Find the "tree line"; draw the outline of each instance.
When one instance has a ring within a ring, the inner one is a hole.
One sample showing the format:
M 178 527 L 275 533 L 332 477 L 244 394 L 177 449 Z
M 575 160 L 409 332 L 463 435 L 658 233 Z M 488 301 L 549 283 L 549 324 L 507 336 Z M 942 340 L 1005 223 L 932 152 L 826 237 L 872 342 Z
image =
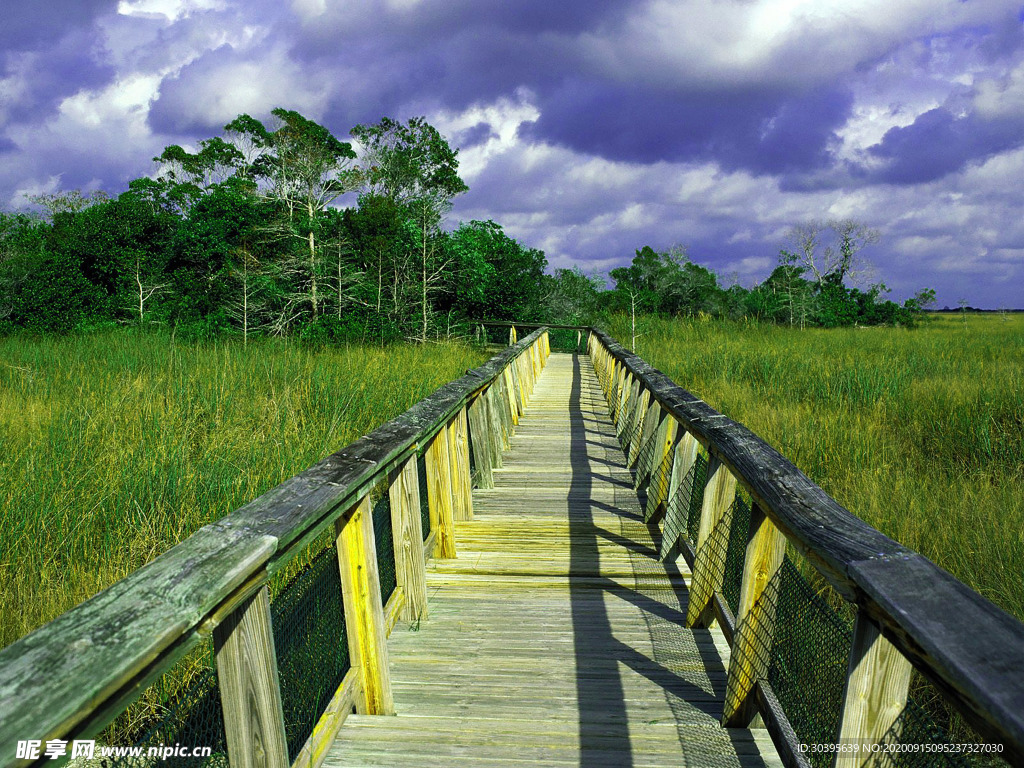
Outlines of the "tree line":
M 789 326 L 826 328 L 859 325 L 913 325 L 935 301 L 935 291 L 926 287 L 901 304 L 882 298 L 889 291 L 883 282 L 868 283 L 864 289 L 855 286 L 870 280 L 874 272 L 861 251 L 879 240 L 879 232 L 855 220 L 840 219 L 799 224 L 789 231 L 787 247 L 780 250 L 776 267 L 767 279 L 748 290 L 736 283 L 726 287 L 714 272 L 690 260 L 684 247 L 658 253 L 648 246 L 636 251 L 631 265 L 609 271 L 616 286 L 602 302 L 613 311 L 628 313 L 654 313 L 670 315 L 706 315 L 738 319 L 746 317 Z
M 66 192 L 33 197 L 46 214 L 0 213 L 0 329 L 21 327 L 56 332 L 111 323 L 170 323 L 181 333 L 201 337 L 223 334 L 297 335 L 308 339 L 425 340 L 455 333 L 468 317 L 535 318 L 546 261 L 542 252 L 522 246 L 492 221 L 470 221 L 448 232 L 441 226 L 454 198 L 468 189 L 458 174 L 458 152 L 423 118 L 356 126 L 351 133 L 363 150 L 358 158 L 352 145 L 294 111 L 275 109 L 273 127 L 243 113 L 225 127 L 223 135 L 200 141 L 195 152 L 169 145 L 157 158 L 157 176 L 136 179 L 117 197 Z M 343 209 L 336 204 L 342 195 L 354 195 L 358 204 Z
M 444 222 L 455 198 L 469 189 L 458 174 L 458 151 L 423 118 L 355 126 L 350 133 L 360 151 L 298 112 L 278 108 L 270 126 L 244 113 L 226 125 L 222 134 L 199 142 L 194 152 L 172 144 L 156 158 L 156 176 L 134 179 L 118 197 L 70 191 L 31 197 L 46 214 L 0 213 L 0 333 L 20 328 L 56 333 L 117 323 L 169 325 L 188 337 L 290 335 L 312 340 L 421 341 L 467 333 L 472 319 L 597 323 L 610 312 L 700 314 L 806 325 L 909 323 L 930 297 L 926 291 L 903 305 L 879 300 L 881 284 L 863 291 L 844 285 L 858 267 L 858 252 L 876 235 L 854 222 L 833 222 L 794 229 L 793 250 L 783 250 L 773 275 L 753 289 L 722 285 L 718 275 L 690 260 L 683 248 L 658 253 L 645 245 L 629 266 L 610 270 L 611 289 L 603 278 L 564 268 L 547 275 L 544 252 L 521 245 L 493 221 L 471 221 L 446 230 Z M 357 204 L 341 208 L 342 196 Z

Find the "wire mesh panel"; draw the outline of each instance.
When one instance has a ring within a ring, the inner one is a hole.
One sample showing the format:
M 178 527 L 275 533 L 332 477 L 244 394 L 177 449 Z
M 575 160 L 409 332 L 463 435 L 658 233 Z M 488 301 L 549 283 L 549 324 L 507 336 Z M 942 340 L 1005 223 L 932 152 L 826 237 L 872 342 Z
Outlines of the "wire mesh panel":
M 670 450 L 663 457 L 658 467 L 654 468 L 649 483 L 648 495 L 661 499 L 666 499 L 669 488 L 672 467 L 674 460 L 674 452 Z M 649 517 L 645 511 L 645 513 L 645 520 Z M 647 511 L 654 512 L 649 507 Z
M 271 613 L 289 758 L 294 761 L 350 668 L 339 570 L 335 546 L 327 545 L 276 594 L 271 603 Z
M 768 666 L 768 679 L 779 699 L 799 739 L 806 744 L 826 744 L 834 741 L 838 728 L 849 655 L 852 644 L 852 619 L 839 615 L 812 587 L 787 554 L 770 588 L 775 587 L 776 613 L 770 662 Z M 829 766 L 832 756 L 824 753 L 807 753 L 813 765 Z
M 734 616 L 738 613 L 743 571 L 751 514 L 750 505 L 738 494 L 733 503 L 730 515 L 731 521 L 726 552 L 722 593 Z
M 144 693 L 140 700 L 103 732 L 96 741 L 105 745 L 142 747 L 145 753 L 151 748 L 163 746 L 208 747 L 213 751 L 208 758 L 167 757 L 159 763 L 174 768 L 197 767 L 210 768 L 228 768 L 227 748 L 223 713 L 219 691 L 212 639 L 166 673 Z M 151 757 L 112 756 L 105 758 L 107 768 L 126 768 L 152 764 L 158 760 Z
M 637 410 L 632 424 L 627 424 L 620 437 L 620 444 L 624 453 L 628 456 L 631 447 L 639 438 L 643 428 L 643 419 Z
M 383 493 L 374 505 L 372 514 L 382 605 L 386 605 L 394 591 L 397 583 L 394 550 L 390 497 L 387 491 L 386 485 L 382 484 L 379 488 L 383 486 Z
M 692 491 L 689 495 L 689 506 L 687 520 L 687 536 L 692 545 L 696 546 L 700 524 L 700 519 L 707 476 L 708 458 L 704 452 L 698 452 L 692 471 L 691 487 Z
M 912 692 L 904 709 L 881 742 L 886 745 L 914 745 L 911 749 L 904 751 L 894 749 L 881 764 L 898 768 L 966 768 L 970 766 L 993 766 L 1006 764 L 993 756 L 958 754 L 952 751 L 916 751 L 919 745 L 948 744 L 952 741 L 946 731 L 937 724 L 923 701 L 923 692 L 920 688 L 916 693 Z M 978 744 L 981 740 L 974 735 L 956 739 L 957 743 Z
M 417 458 L 418 482 L 419 489 L 420 507 L 423 540 L 426 541 L 430 533 L 430 523 L 429 506 L 428 487 L 425 456 L 422 451 Z
M 654 470 L 652 466 L 654 459 L 654 454 L 662 444 L 662 441 L 658 439 L 658 429 L 655 429 L 650 435 L 648 439 L 640 448 L 638 452 L 638 457 L 635 466 L 635 474 L 638 475 L 642 472 L 647 472 L 646 482 L 650 485 L 651 477 Z

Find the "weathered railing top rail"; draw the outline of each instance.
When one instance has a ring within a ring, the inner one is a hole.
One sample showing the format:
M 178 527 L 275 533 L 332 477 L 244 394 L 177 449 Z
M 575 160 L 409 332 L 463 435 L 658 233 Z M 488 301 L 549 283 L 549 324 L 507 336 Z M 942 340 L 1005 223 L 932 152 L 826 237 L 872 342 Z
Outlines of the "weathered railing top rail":
M 19 739 L 70 739 L 98 732 L 154 680 L 266 586 L 269 577 L 332 525 L 377 483 L 435 435 L 479 393 L 529 354 L 538 363 L 537 343 L 544 331 L 539 329 L 481 366 L 444 386 L 401 415 L 227 516 L 205 527 L 146 566 L 6 648 L 0 654 L 0 765 L 29 762 L 14 756 Z
M 770 445 L 742 425 L 722 415 L 597 328 L 584 328 L 599 342 L 621 380 L 633 382 L 701 444 L 748 491 L 754 503 L 843 597 L 876 623 L 885 637 L 945 694 L 982 736 L 1005 744 L 1009 759 L 1024 764 L 1024 625 L 918 553 L 889 538 L 847 511 Z

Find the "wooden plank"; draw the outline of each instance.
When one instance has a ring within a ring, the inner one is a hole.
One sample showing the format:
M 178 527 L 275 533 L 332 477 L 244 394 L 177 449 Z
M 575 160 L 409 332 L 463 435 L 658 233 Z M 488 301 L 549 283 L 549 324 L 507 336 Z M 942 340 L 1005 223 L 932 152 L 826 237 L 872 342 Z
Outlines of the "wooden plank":
M 473 520 L 472 481 L 469 464 L 469 450 L 466 408 L 462 408 L 451 421 L 446 429 L 449 442 L 449 451 L 453 512 L 453 518 L 457 521 Z
M 426 589 L 425 563 L 423 555 L 423 538 L 417 459 L 414 453 L 400 469 L 393 470 L 390 476 L 389 494 L 395 555 L 396 582 L 403 589 L 405 596 L 401 620 L 412 622 L 426 618 L 428 609 Z
M 749 727 L 757 714 L 756 684 L 767 676 L 767 668 L 774 636 L 777 579 L 785 554 L 786 538 L 755 503 L 752 508 L 743 571 L 739 604 L 736 618 L 737 632 L 730 661 L 728 685 L 724 704 L 723 725 L 729 727 Z
M 763 679 L 756 687 L 758 708 L 764 719 L 766 727 L 782 761 L 786 768 L 811 768 L 811 764 L 806 756 L 801 750 L 801 742 L 795 732 L 770 684 Z
M 351 664 L 359 670 L 363 696 L 356 709 L 365 714 L 394 714 L 394 707 L 388 662 L 387 635 L 382 605 L 371 509 L 367 496 L 345 516 L 337 521 L 336 528 L 338 558 L 342 589 L 346 630 Z
M 270 611 L 269 591 L 265 585 L 215 629 L 213 635 L 215 647 L 219 693 L 221 698 L 230 764 L 234 768 L 286 768 L 289 764 Z
M 353 712 L 357 702 L 362 696 L 358 670 L 350 668 L 346 674 L 323 714 L 315 725 L 312 733 L 292 763 L 291 768 L 319 768 L 323 763 L 343 724 Z
M 383 609 L 385 635 L 389 637 L 397 624 L 404 611 L 406 603 L 406 596 L 402 586 L 396 586 Z M 417 624 L 419 620 L 409 623 Z
M 456 556 L 453 509 L 453 499 L 451 485 L 450 456 L 447 428 L 442 428 L 429 443 L 424 455 L 426 462 L 429 516 L 432 534 L 436 535 L 433 556 L 439 558 L 452 558 Z
M 862 612 L 858 612 L 854 625 L 853 638 L 836 744 L 858 744 L 862 749 L 885 742 L 898 742 L 900 733 L 892 733 L 893 728 L 906 706 L 912 670 L 910 663 L 882 635 L 877 625 Z M 866 751 L 836 753 L 833 766 L 862 766 L 872 764 L 878 759 L 875 753 Z
M 693 572 L 692 588 L 687 613 L 687 626 L 707 626 L 712 619 L 711 601 L 716 592 L 720 591 L 724 574 L 726 543 L 728 539 L 728 530 L 725 526 L 726 515 L 735 497 L 737 480 L 716 457 L 712 456 L 709 462 L 695 552 L 696 557 Z

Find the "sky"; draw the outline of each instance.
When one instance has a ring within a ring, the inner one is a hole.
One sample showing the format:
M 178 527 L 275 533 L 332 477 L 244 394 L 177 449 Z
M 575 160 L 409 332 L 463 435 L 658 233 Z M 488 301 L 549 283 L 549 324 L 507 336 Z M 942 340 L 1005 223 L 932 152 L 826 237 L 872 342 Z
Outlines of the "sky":
M 791 227 L 809 221 L 850 217 L 881 232 L 880 240 L 862 253 L 899 301 L 928 286 L 937 290 L 937 306 L 1024 307 L 1024 5 L 1002 0 L 271 0 L 0 0 L 0 209 L 30 208 L 26 195 L 75 189 L 121 193 L 132 179 L 158 172 L 152 158 L 170 143 L 193 147 L 242 112 L 264 119 L 278 106 L 299 111 L 344 138 L 355 124 L 423 116 L 460 149 L 460 173 L 471 190 L 457 199 L 451 220 L 494 219 L 525 245 L 544 250 L 551 269 L 576 266 L 595 274 L 629 262 L 638 248 L 686 246 L 691 259 L 748 288 L 769 276 Z

